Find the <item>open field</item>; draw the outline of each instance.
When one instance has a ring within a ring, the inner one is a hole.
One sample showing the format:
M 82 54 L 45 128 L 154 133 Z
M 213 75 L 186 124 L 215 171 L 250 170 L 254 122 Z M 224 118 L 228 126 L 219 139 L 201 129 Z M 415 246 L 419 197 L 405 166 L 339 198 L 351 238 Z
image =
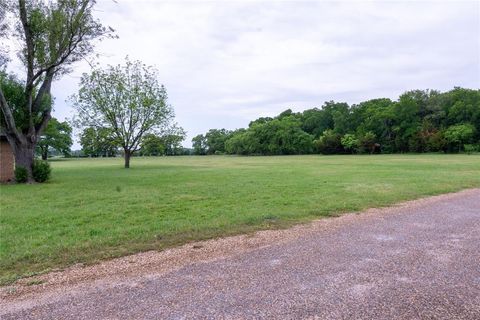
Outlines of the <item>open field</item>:
M 187 157 L 133 158 L 131 170 L 122 169 L 122 159 L 94 159 L 53 161 L 53 178 L 49 183 L 40 185 L 0 185 L 1 231 L 0 260 L 0 279 L 3 284 L 18 277 L 80 262 L 89 263 L 102 259 L 150 249 L 160 249 L 190 241 L 280 227 L 338 213 L 387 205 L 404 200 L 480 186 L 480 155 L 434 155 L 319 156 L 247 157 Z

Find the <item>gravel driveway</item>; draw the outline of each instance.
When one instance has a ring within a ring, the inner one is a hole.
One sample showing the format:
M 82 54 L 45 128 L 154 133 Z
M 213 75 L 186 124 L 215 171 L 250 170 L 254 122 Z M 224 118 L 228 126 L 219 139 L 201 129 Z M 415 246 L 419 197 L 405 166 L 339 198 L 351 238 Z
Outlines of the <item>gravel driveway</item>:
M 145 271 L 123 275 L 112 280 L 96 279 L 88 284 L 65 285 L 12 298 L 3 298 L 0 311 L 0 319 L 260 319 L 264 318 L 279 319 L 480 319 L 480 188 L 457 193 L 409 202 L 390 208 L 370 210 L 359 215 L 353 214 L 315 222 L 319 227 L 306 226 L 276 233 L 287 235 L 283 242 L 278 237 L 232 255 L 223 255 L 193 262 L 159 273 Z

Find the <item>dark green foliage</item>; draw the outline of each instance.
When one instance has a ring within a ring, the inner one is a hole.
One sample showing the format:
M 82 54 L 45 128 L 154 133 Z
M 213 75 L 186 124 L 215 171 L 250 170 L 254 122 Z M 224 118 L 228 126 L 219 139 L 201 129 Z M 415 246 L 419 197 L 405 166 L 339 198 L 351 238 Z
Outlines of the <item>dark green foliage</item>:
M 274 119 L 270 117 L 261 117 L 249 123 L 249 127 L 251 127 L 255 124 L 262 124 L 270 121 Z
M 377 138 L 374 132 L 368 131 L 370 132 L 367 132 L 359 138 L 359 143 L 358 141 L 359 149 L 360 153 L 373 153 L 377 152 L 377 151 L 380 146 L 381 145 L 377 142 Z
M 321 109 L 313 108 L 315 109 L 306 110 L 300 117 L 302 120 L 302 129 L 306 132 L 318 137 L 323 134 L 324 131 L 330 129 L 340 134 L 348 133 L 351 126 L 351 111 L 347 103 L 337 103 L 333 101 L 329 101 L 324 104 Z
M 67 158 L 70 154 L 70 149 L 73 142 L 71 137 L 72 129 L 68 122 L 59 122 L 56 118 L 52 118 L 48 123 L 47 127 L 42 134 L 37 144 L 37 152 L 41 154 L 43 160 L 46 160 L 48 156 L 51 151 L 56 151 L 62 154 Z
M 26 98 L 24 92 L 24 86 L 23 82 L 18 79 L 15 75 L 8 74 L 4 71 L 0 71 L 0 86 L 2 90 L 4 95 L 12 109 L 13 115 L 18 124 L 17 125 L 18 127 L 23 129 L 26 125 L 26 117 L 22 111 L 21 113 L 21 108 L 26 102 Z M 0 109 L 0 111 L 2 126 L 4 126 L 4 118 L 3 113 Z
M 174 128 L 174 130 L 170 130 L 169 132 L 162 135 L 158 134 L 150 133 L 145 135 L 142 139 L 140 150 L 140 154 L 144 156 L 152 156 L 175 155 L 181 155 L 185 154 L 185 149 L 181 146 L 181 142 L 185 139 L 186 132 L 181 128 Z
M 26 168 L 21 166 L 16 166 L 14 174 L 15 174 L 15 181 L 18 183 L 26 183 L 28 180 L 28 172 Z
M 253 131 L 242 129 L 238 129 L 240 130 L 235 131 L 230 139 L 226 141 L 225 146 L 226 152 L 230 154 L 249 155 L 258 153 L 259 146 L 260 144 L 257 138 L 254 136 Z
M 444 131 L 444 136 L 447 143 L 448 149 L 453 152 L 461 151 L 464 144 L 471 143 L 474 137 L 475 133 L 475 127 L 470 124 L 459 124 L 457 125 L 453 125 L 448 128 Z
M 285 115 L 265 122 L 253 122 L 248 130 L 234 132 L 231 137 L 226 143 L 226 152 L 233 154 L 241 154 L 246 155 L 250 154 L 267 155 L 300 154 L 311 153 L 313 149 L 312 141 L 314 137 L 305 132 L 301 128 L 301 121 L 292 115 Z
M 207 154 L 221 154 L 225 152 L 225 142 L 230 136 L 231 132 L 225 129 L 210 129 L 205 135 L 205 142 L 207 150 L 206 149 Z
M 165 153 L 165 146 L 161 137 L 157 136 L 154 134 L 148 134 L 143 137 L 143 140 L 141 146 L 141 154 L 145 156 L 157 156 L 164 155 Z
M 192 140 L 193 151 L 195 155 L 205 155 L 207 152 L 207 144 L 205 136 L 201 134 L 195 136 Z
M 185 139 L 186 135 L 184 131 L 182 134 L 169 134 L 161 137 L 163 144 L 165 147 L 165 155 L 180 155 L 184 154 L 184 150 L 181 144 L 181 142 Z
M 32 174 L 35 181 L 41 183 L 48 181 L 50 179 L 51 171 L 50 165 L 47 161 L 39 160 L 35 160 L 32 167 Z
M 480 151 L 480 149 L 478 145 L 470 144 L 466 144 L 465 143 L 464 148 L 465 153 L 470 154 L 474 153 L 475 152 Z
M 204 135 L 201 134 L 196 136 L 192 140 L 193 147 L 195 155 L 216 154 L 224 154 L 226 151 L 226 141 L 232 136 L 232 132 L 225 129 L 211 129 Z
M 386 98 L 374 99 L 350 106 L 345 103 L 338 103 L 333 101 L 325 102 L 321 108 L 308 109 L 301 113 L 295 113 L 290 109 L 282 112 L 276 117 L 262 117 L 250 123 L 248 128 L 229 132 L 224 129 L 218 130 L 212 129 L 205 135 L 199 135 L 193 139 L 195 154 L 213 154 L 218 150 L 231 154 L 249 155 L 302 154 L 315 152 L 327 154 L 344 153 L 359 153 L 450 152 L 462 152 L 464 144 L 478 144 L 480 140 L 480 89 L 471 89 L 456 88 L 444 93 L 433 90 L 416 90 L 405 92 L 396 102 Z
M 106 128 L 99 128 L 89 127 L 84 129 L 80 137 L 80 145 L 82 146 L 82 150 L 85 156 L 94 157 L 113 157 L 118 153 L 118 149 L 120 145 L 118 140 L 110 129 Z
M 341 135 L 335 132 L 331 129 L 327 129 L 322 134 L 319 139 L 315 140 L 314 144 L 317 152 L 324 154 L 334 154 L 343 153 L 344 151 L 341 140 Z
M 394 151 L 394 136 L 393 127 L 395 116 L 393 108 L 394 103 L 389 99 L 373 99 L 351 107 L 352 116 L 351 117 L 351 124 L 358 137 L 363 135 L 368 132 L 371 132 L 375 134 L 378 143 L 382 145 L 383 151 L 392 152 Z

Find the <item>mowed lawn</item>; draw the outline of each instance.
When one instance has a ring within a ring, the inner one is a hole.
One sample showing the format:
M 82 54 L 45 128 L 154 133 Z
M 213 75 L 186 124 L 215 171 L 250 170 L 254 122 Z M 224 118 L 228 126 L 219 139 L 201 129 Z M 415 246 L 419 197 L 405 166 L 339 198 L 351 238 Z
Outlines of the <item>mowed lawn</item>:
M 140 251 L 165 248 L 196 240 L 249 232 L 262 229 L 283 227 L 321 217 L 373 207 L 385 206 L 400 201 L 480 186 L 480 155 L 443 155 L 315 156 L 241 157 L 224 156 L 133 158 L 130 169 L 122 169 L 122 158 L 51 161 L 53 172 L 52 180 L 46 184 L 26 185 L 0 185 L 1 252 L 0 281 L 4 284 L 23 276 L 80 262 L 87 263 Z

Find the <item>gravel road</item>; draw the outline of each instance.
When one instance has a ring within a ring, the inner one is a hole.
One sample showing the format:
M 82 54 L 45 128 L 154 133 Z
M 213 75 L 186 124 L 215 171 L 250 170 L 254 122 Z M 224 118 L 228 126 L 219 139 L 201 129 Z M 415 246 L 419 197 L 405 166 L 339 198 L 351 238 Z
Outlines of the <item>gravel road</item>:
M 0 319 L 264 319 L 480 319 L 480 188 L 457 193 L 409 202 L 389 208 L 371 210 L 358 215 L 354 214 L 315 222 L 323 227 L 295 227 L 286 241 L 272 241 L 229 256 L 224 255 L 187 264 L 167 272 L 130 274 L 111 280 L 96 279 L 88 285 L 62 286 L 43 292 L 11 298 L 3 298 L 0 311 Z

